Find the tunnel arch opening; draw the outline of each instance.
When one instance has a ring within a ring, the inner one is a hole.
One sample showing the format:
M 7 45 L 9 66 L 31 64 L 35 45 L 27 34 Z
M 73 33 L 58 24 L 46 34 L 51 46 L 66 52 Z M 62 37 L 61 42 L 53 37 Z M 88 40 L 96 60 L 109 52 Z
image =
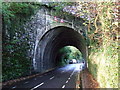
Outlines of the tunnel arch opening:
M 80 50 L 73 46 L 64 46 L 64 47 L 60 49 L 56 59 L 56 65 L 61 66 L 67 65 L 70 64 L 77 64 L 83 62 L 84 59 L 83 58 L 82 53 L 79 51 Z
M 59 26 L 57 27 L 56 27 L 48 31 L 42 38 L 39 42 L 36 52 L 37 52 L 35 57 L 37 69 L 35 70 L 38 72 L 44 72 L 46 70 L 53 68 L 57 66 L 56 63 L 57 60 L 56 59 L 60 49 L 66 46 L 73 46 L 77 48 L 82 54 L 84 59 L 86 60 L 86 44 L 83 36 L 79 33 L 73 29 L 68 27 L 63 26 Z

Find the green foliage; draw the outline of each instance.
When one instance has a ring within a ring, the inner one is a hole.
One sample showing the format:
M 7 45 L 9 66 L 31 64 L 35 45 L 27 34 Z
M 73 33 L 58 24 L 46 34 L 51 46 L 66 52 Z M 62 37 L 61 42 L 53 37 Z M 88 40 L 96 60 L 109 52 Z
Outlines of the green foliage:
M 67 6 L 71 6 L 77 4 L 75 2 L 50 2 L 50 3 L 47 3 L 48 8 L 50 7 L 50 8 L 53 8 L 51 9 L 52 13 L 48 13 L 59 18 L 62 18 L 68 21 L 72 22 L 74 20 L 75 21 L 74 24 L 76 23 L 77 24 L 82 26 L 84 21 L 85 21 L 82 19 L 81 18 L 78 18 L 75 16 L 67 12 L 63 11 L 63 8 Z M 75 20 L 76 20 L 76 21 Z
M 59 52 L 61 55 L 60 60 L 61 58 L 60 62 L 60 66 L 61 65 L 69 64 L 67 62 L 72 59 L 81 60 L 82 59 L 82 55 L 80 51 L 76 48 L 72 46 L 67 46 L 65 47 L 59 50 L 61 51 Z
M 29 46 L 27 46 L 27 42 L 25 43 L 26 42 L 22 42 L 19 44 L 18 42 L 18 44 L 14 42 L 8 42 L 10 43 L 6 43 L 4 44 L 9 44 L 4 47 L 3 48 L 3 61 L 2 66 L 4 67 L 3 70 L 3 80 L 8 80 L 13 79 L 22 75 L 27 75 L 25 74 L 29 73 L 30 67 L 30 58 L 27 57 L 27 52 L 26 52 L 29 48 Z
M 3 50 L 2 65 L 3 69 L 2 76 L 3 79 L 2 80 L 4 81 L 17 78 L 23 76 L 30 74 L 31 58 L 28 57 L 28 50 L 30 49 L 29 40 L 29 35 L 27 31 L 25 31 L 24 26 L 25 22 L 29 20 L 30 16 L 33 15 L 40 6 L 39 4 L 35 3 L 16 3 L 12 2 L 14 3 L 2 3 L 2 18 L 3 22 L 2 26 L 3 34 L 2 38 L 3 42 L 2 41 Z
M 38 5 L 34 5 L 33 3 L 3 3 L 2 6 L 3 23 L 3 33 L 6 34 L 4 33 L 8 32 L 7 35 L 8 33 L 7 37 L 8 35 L 11 40 L 20 26 L 21 27 L 26 21 L 26 19 L 30 18 L 31 15 L 33 15 L 38 7 Z M 22 30 L 22 32 L 23 32 L 22 28 L 20 31 Z
M 89 35 L 90 39 L 90 45 L 89 56 L 88 63 L 89 69 L 95 78 L 99 83 L 101 88 L 118 88 L 118 56 L 118 52 L 117 33 L 118 33 L 117 30 L 118 26 L 116 24 L 116 28 L 113 28 L 113 24 L 115 20 L 113 18 L 112 14 L 115 14 L 110 12 L 114 12 L 113 7 L 115 7 L 115 5 L 111 2 L 106 2 L 104 3 L 98 3 L 98 6 L 100 7 L 96 7 L 98 11 L 98 13 L 99 19 L 96 21 L 101 23 L 99 28 L 98 26 L 98 29 L 96 33 L 94 28 L 91 28 L 91 30 L 88 35 Z M 114 35 L 116 36 L 113 36 Z
M 47 4 L 49 6 L 47 7 L 52 7 L 58 9 L 58 10 L 62 10 L 65 6 L 71 6 L 76 2 L 51 2 Z

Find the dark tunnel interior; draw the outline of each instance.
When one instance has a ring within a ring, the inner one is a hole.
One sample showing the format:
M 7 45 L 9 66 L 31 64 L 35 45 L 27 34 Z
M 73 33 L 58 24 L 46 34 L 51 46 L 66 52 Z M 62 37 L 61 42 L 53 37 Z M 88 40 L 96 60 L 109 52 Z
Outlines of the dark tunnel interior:
M 58 62 L 60 61 L 56 60 L 59 58 L 57 57 L 60 49 L 66 46 L 73 46 L 80 50 L 82 54 L 84 59 L 86 59 L 86 46 L 85 41 L 82 35 L 76 31 L 71 28 L 60 26 L 55 28 L 54 28 L 48 31 L 42 38 L 39 42 L 39 44 L 37 48 L 36 60 L 37 64 L 37 71 L 40 72 L 44 72 L 46 70 L 56 67 Z

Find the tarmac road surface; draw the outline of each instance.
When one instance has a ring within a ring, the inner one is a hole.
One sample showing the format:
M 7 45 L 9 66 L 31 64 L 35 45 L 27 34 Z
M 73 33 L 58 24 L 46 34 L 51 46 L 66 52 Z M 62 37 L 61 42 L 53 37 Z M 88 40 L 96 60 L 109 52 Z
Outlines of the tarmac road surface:
M 70 64 L 68 65 L 67 65 L 63 67 L 54 69 L 54 70 L 41 75 L 37 76 L 33 78 L 32 78 L 22 81 L 16 83 L 11 85 L 4 88 L 3 89 L 3 90 L 7 88 L 7 90 L 19 89 L 26 88 L 26 89 L 28 88 L 30 90 L 40 90 L 40 88 L 76 88 L 76 80 L 77 76 L 76 78 L 77 75 L 80 71 L 80 64 Z

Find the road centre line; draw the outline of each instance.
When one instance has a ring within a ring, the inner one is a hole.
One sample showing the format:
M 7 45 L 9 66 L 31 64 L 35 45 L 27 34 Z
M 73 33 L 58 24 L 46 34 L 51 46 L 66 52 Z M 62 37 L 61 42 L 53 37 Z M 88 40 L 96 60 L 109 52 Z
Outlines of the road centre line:
M 40 83 L 40 84 L 36 86 L 29 90 L 33 90 L 43 85 L 45 83 L 44 82 Z
M 74 73 L 75 71 L 75 69 L 74 69 L 67 81 L 65 83 L 67 84 L 70 79 Z M 65 85 L 63 85 L 62 88 L 65 88 Z
M 65 82 L 68 83 L 68 80 Z
M 63 85 L 62 88 L 65 88 L 65 85 Z
M 51 80 L 55 77 L 54 76 L 49 79 Z
M 28 81 L 23 84 L 25 84 L 29 83 L 29 81 Z
M 70 76 L 70 78 L 71 78 L 75 71 L 75 69 L 74 69 Z
M 14 86 L 14 87 L 11 88 L 13 89 L 17 87 L 18 86 Z
M 75 71 L 74 69 L 73 71 L 68 79 L 69 81 L 70 79 L 74 73 Z

